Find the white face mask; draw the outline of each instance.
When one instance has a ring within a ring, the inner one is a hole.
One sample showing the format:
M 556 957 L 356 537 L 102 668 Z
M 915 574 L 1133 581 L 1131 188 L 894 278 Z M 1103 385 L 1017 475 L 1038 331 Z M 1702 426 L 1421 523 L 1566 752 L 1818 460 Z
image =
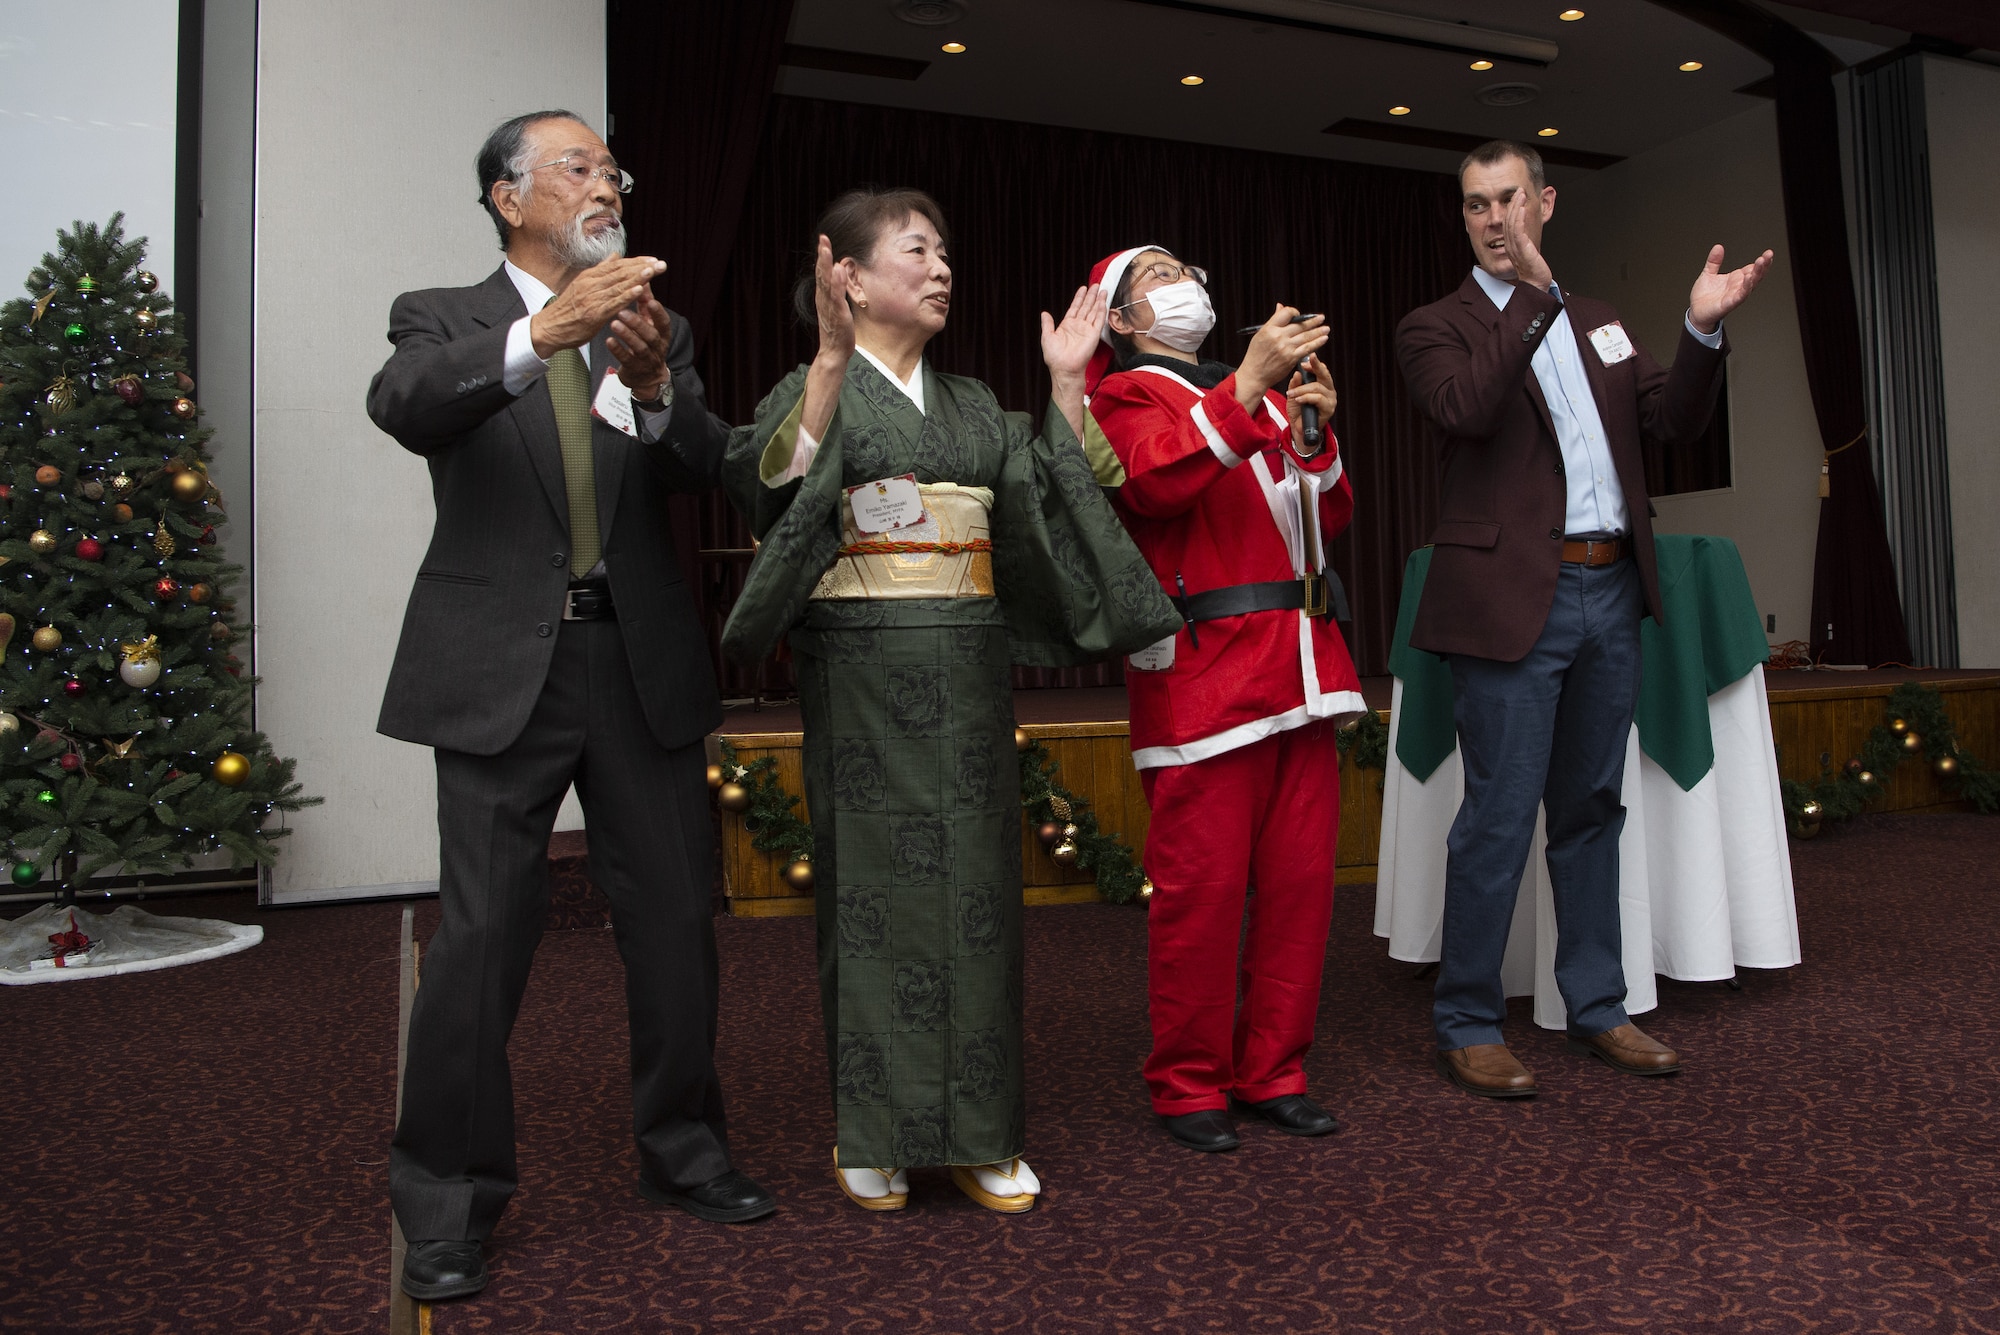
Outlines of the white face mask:
M 1216 317 L 1205 287 L 1190 279 L 1157 288 L 1142 298 L 1150 304 L 1155 316 L 1152 325 L 1141 332 L 1168 346 L 1189 354 L 1194 353 L 1215 325 Z

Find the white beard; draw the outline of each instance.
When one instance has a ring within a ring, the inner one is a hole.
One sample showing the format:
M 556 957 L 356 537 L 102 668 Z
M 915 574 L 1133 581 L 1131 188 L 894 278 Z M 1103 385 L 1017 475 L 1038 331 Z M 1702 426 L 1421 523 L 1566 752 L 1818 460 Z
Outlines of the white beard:
M 606 260 L 622 256 L 625 252 L 626 234 L 621 221 L 614 218 L 612 227 L 593 236 L 585 231 L 585 224 L 595 218 L 609 214 L 578 216 L 560 233 L 553 246 L 557 258 L 567 266 L 578 269 L 589 268 Z

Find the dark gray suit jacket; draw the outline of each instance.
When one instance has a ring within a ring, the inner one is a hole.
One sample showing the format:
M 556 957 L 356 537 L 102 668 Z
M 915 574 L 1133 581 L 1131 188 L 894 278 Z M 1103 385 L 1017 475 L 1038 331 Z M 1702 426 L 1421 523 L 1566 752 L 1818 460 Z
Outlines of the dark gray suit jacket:
M 567 504 L 559 437 L 544 379 L 516 399 L 502 385 L 508 327 L 527 311 L 504 266 L 476 287 L 406 292 L 393 303 L 389 336 L 396 350 L 369 386 L 368 412 L 378 427 L 429 463 L 437 512 L 433 539 L 415 580 L 377 726 L 380 733 L 424 745 L 484 755 L 500 753 L 521 735 L 546 679 L 570 576 Z M 621 631 L 649 730 L 664 747 L 685 746 L 718 727 L 722 716 L 703 628 L 675 552 L 666 494 L 715 486 L 729 429 L 707 410 L 686 321 L 674 315 L 668 360 L 676 394 L 670 421 L 661 441 L 645 444 L 592 417 L 592 439 L 603 553 Z M 589 350 L 594 386 L 611 360 L 601 331 Z

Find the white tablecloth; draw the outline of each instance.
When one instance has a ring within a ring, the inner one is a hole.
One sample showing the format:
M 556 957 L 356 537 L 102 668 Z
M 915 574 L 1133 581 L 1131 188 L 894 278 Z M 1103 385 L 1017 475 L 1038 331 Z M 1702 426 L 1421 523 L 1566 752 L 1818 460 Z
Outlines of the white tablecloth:
M 1689 792 L 1640 750 L 1636 726 L 1628 740 L 1623 796 L 1628 813 L 1621 839 L 1621 913 L 1628 1013 L 1641 1014 L 1658 1006 L 1655 973 L 1686 982 L 1730 979 L 1738 967 L 1787 968 L 1801 961 L 1790 864 L 1763 671 L 1760 667 L 1708 698 L 1716 764 Z M 1402 709 L 1402 681 L 1395 681 L 1381 835 L 1375 933 L 1388 939 L 1391 957 L 1412 962 L 1435 962 L 1440 956 L 1447 836 L 1463 795 L 1462 761 L 1456 750 L 1422 783 L 1401 765 L 1394 746 Z M 1534 995 L 1534 1022 L 1545 1028 L 1563 1029 L 1566 1013 L 1554 981 L 1555 922 L 1539 821 L 1502 966 L 1507 995 Z

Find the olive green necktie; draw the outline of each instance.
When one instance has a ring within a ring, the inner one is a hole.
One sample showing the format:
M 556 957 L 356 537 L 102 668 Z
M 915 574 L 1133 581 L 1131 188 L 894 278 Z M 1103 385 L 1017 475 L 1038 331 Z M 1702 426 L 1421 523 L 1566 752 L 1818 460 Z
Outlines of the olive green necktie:
M 560 440 L 568 507 L 571 544 L 570 567 L 573 577 L 583 577 L 600 558 L 600 540 L 591 439 L 590 388 L 588 371 L 580 352 L 572 347 L 558 350 L 549 360 L 546 376 Z

